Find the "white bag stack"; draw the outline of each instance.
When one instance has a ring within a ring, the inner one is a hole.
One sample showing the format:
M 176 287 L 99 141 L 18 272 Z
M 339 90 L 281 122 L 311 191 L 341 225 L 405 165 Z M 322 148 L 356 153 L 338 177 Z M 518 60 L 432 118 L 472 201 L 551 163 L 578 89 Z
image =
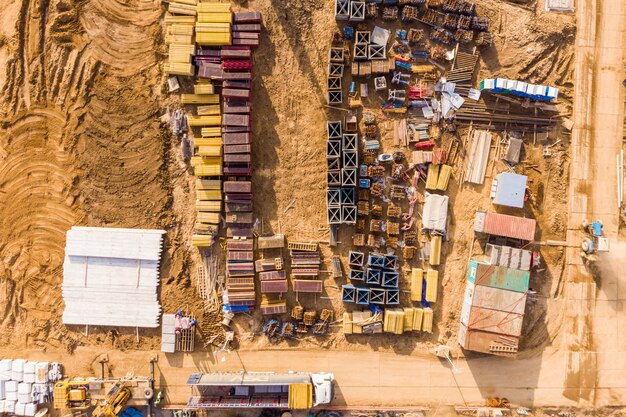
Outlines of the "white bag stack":
M 15 405 L 15 414 L 18 416 L 24 416 L 25 410 L 25 404 L 22 403 L 18 401 Z
M 0 380 L 11 380 L 12 360 L 10 359 L 3 359 L 1 360 L 0 361 Z
M 20 383 L 18 386 L 18 400 L 19 402 L 24 404 L 32 402 L 32 394 L 31 396 L 32 388 L 32 384 L 30 383 Z
M 5 384 L 5 400 L 8 402 L 14 402 L 17 400 L 18 382 L 16 381 L 6 381 Z
M 11 380 L 21 382 L 23 381 L 24 367 L 26 361 L 22 359 L 17 359 L 12 361 L 12 365 Z
M 36 370 L 37 362 L 33 362 L 29 361 L 24 364 L 23 377 L 23 381 L 27 383 L 33 383 L 35 382 L 36 374 L 35 376 Z
M 37 409 L 37 405 L 33 403 L 30 403 L 25 405 L 25 413 L 24 415 L 28 417 L 34 417 L 36 413 Z
M 48 380 L 49 364 L 46 362 L 40 362 L 36 364 L 35 375 L 35 382 L 39 384 L 46 383 L 48 382 Z
M 15 407 L 16 401 L 5 400 L 5 413 L 9 414 L 13 414 L 15 411 Z

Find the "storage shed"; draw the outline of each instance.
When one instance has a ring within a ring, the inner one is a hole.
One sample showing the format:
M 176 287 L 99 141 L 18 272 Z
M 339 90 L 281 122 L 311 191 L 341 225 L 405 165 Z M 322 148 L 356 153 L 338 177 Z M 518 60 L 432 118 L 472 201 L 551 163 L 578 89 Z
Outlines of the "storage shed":
M 476 211 L 474 232 L 522 240 L 530 242 L 534 240 L 536 221 L 533 219 L 507 215 L 496 213 L 491 213 L 483 211 Z
M 491 195 L 494 204 L 511 207 L 523 208 L 527 180 L 527 176 L 505 172 L 497 175 L 492 184 Z

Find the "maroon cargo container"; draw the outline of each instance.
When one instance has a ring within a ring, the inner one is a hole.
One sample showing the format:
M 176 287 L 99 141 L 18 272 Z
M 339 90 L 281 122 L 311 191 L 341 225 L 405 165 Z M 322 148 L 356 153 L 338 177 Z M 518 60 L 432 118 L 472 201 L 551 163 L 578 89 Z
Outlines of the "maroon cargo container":
M 223 141 L 224 145 L 230 145 L 251 144 L 251 135 L 248 131 L 244 133 L 224 133 L 222 137 L 223 137 Z
M 223 181 L 223 189 L 225 193 L 252 193 L 252 185 L 251 181 Z

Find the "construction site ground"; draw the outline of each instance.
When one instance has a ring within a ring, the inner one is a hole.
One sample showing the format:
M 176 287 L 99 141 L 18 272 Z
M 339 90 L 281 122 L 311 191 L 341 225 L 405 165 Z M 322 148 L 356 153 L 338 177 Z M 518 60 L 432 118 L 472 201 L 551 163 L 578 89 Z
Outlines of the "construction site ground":
M 579 0 L 575 13 L 546 13 L 544 1 L 512 3 L 489 0 L 477 0 L 479 13 L 491 19 L 496 45 L 481 54 L 479 79 L 490 76 L 519 79 L 560 87 L 560 110 L 575 122 L 571 135 L 565 129 L 555 136 L 525 139 L 524 174 L 529 176 L 531 199 L 523 213 L 538 219 L 538 241 L 567 240 L 567 246 L 539 246 L 543 262 L 530 283 L 538 293 L 537 301 L 528 307 L 519 359 L 513 360 L 476 355 L 454 358 L 458 373 L 432 354 L 435 344 L 455 344 L 476 209 L 490 209 L 489 186 L 494 175 L 507 168 L 490 160 L 484 187 L 460 185 L 460 166 L 456 166 L 448 192 L 452 201 L 450 240 L 444 244 L 439 301 L 435 305 L 434 333 L 344 337 L 338 324 L 326 338 L 309 337 L 272 345 L 260 332 L 260 316 L 240 316 L 235 323 L 240 347 L 222 364 L 214 363 L 210 350 L 201 349 L 221 319 L 216 309 L 205 314 L 193 280 L 200 256 L 191 243 L 194 221 L 193 177 L 179 144 L 159 118 L 178 100 L 168 94 L 162 65 L 168 54 L 163 42 L 162 7 L 158 0 L 6 0 L 0 17 L 0 356 L 60 360 L 71 377 L 97 374 L 100 354 L 108 353 L 112 375 L 148 374 L 148 362 L 160 346 L 160 330 L 122 329 L 66 327 L 61 322 L 63 307 L 61 291 L 65 233 L 72 225 L 167 229 L 160 298 L 165 313 L 184 308 L 200 317 L 200 336 L 195 354 L 158 355 L 158 385 L 165 389 L 167 403 L 185 404 L 190 389 L 184 385 L 190 372 L 226 369 L 256 371 L 322 371 L 335 373 L 338 405 L 383 406 L 482 404 L 485 397 L 507 397 L 512 403 L 538 407 L 606 407 L 626 404 L 625 318 L 619 272 L 626 266 L 623 229 L 616 197 L 615 154 L 622 147 L 626 6 L 622 0 Z M 235 0 L 233 7 L 261 11 L 264 22 L 261 45 L 255 53 L 254 92 L 254 208 L 264 233 L 281 232 L 298 241 L 328 241 L 325 199 L 325 123 L 344 114 L 324 108 L 328 44 L 336 27 L 331 0 Z M 598 282 L 579 261 L 579 226 L 583 218 L 602 219 L 612 246 Z M 339 292 L 341 283 L 325 277 L 325 299 L 300 299 L 308 308 L 332 307 L 338 318 L 343 310 Z M 345 259 L 352 236 L 344 229 L 337 252 Z M 559 140 L 548 159 L 542 156 L 544 145 Z M 383 144 L 391 139 L 391 129 L 382 121 Z M 324 259 L 328 262 L 333 252 L 322 243 Z

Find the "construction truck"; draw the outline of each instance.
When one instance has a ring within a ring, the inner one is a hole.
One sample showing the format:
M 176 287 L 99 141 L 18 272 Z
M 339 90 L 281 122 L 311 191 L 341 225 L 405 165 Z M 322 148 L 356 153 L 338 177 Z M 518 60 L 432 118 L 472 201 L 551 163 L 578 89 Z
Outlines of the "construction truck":
M 584 256 L 591 260 L 597 260 L 594 258 L 589 258 L 589 256 L 597 252 L 605 252 L 609 250 L 608 238 L 603 237 L 603 225 L 601 221 L 595 221 L 590 223 L 585 219 L 582 224 L 583 229 L 587 234 L 589 236 L 584 238 L 581 245 Z
M 95 408 L 92 414 L 93 417 L 117 417 L 117 416 L 131 397 L 131 392 L 130 390 L 123 381 L 119 381 L 113 385 L 113 386 L 106 395 L 105 399 Z
M 91 399 L 89 392 L 89 382 L 85 380 L 82 379 L 78 380 L 66 380 L 58 381 L 54 386 L 54 408 L 61 409 L 75 409 L 77 410 L 89 408 L 96 402 Z

